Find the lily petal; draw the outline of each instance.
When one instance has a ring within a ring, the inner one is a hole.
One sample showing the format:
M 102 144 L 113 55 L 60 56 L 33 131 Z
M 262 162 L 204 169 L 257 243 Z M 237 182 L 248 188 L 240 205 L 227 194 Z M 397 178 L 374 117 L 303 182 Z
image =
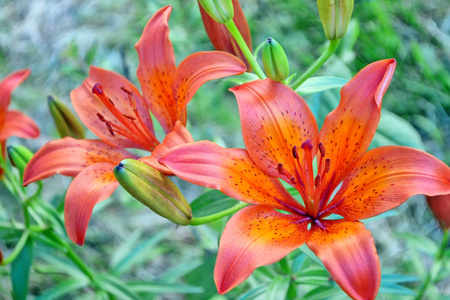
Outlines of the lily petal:
M 112 145 L 123 148 L 138 148 L 150 150 L 148 144 L 153 142 L 153 147 L 156 146 L 152 122 L 147 108 L 137 88 L 129 81 L 124 77 L 114 72 L 96 67 L 91 66 L 88 78 L 84 81 L 82 85 L 71 92 L 71 97 L 72 103 L 78 115 L 84 124 L 99 137 L 106 142 Z M 100 83 L 105 94 L 113 103 L 105 105 L 92 91 L 93 85 Z M 104 119 L 114 125 L 121 127 L 126 136 L 119 134 L 112 135 L 107 125 L 101 121 L 98 114 L 102 115 Z M 131 103 L 127 93 L 121 89 L 123 87 L 131 92 L 136 106 L 137 117 L 133 109 L 133 104 Z M 136 134 L 135 126 L 139 128 L 142 136 Z M 132 121 L 129 117 L 136 118 Z M 112 110 L 118 111 L 115 114 Z
M 217 51 L 206 51 L 202 52 L 198 52 L 190 55 L 180 63 L 176 71 L 173 83 L 173 94 L 175 97 L 177 104 L 177 114 L 176 118 L 178 119 L 180 114 L 191 100 L 198 89 L 207 81 L 244 73 L 247 70 L 245 64 L 238 58 L 228 53 Z M 172 121 L 175 123 L 176 119 Z
M 312 156 L 317 151 L 318 137 L 318 128 L 314 117 L 306 103 L 298 94 L 284 84 L 269 79 L 252 81 L 230 89 L 236 96 L 238 103 L 244 141 L 249 154 L 255 163 L 266 173 L 272 176 L 280 177 L 289 182 L 290 176 L 281 176 L 277 165 L 282 164 L 286 174 L 295 175 L 296 163 L 292 151 L 294 146 L 300 149 L 305 140 L 311 140 L 313 147 Z M 299 161 L 303 162 L 304 151 L 298 151 Z
M 174 175 L 166 166 L 164 166 L 158 162 L 159 158 L 166 154 L 170 149 L 176 146 L 188 143 L 192 143 L 194 141 L 189 131 L 182 125 L 180 121 L 177 121 L 173 131 L 168 134 L 163 141 L 163 142 L 156 147 L 150 156 L 140 158 L 139 160 L 143 162 L 157 170 L 165 175 Z
M 214 272 L 214 277 L 219 294 L 224 294 L 245 280 L 258 267 L 276 262 L 307 241 L 311 234 L 307 229 L 307 222 L 301 222 L 299 215 L 283 214 L 268 206 L 260 205 L 253 205 L 244 208 L 235 214 L 228 222 L 221 237 L 219 249 Z
M 330 160 L 330 169 L 329 176 L 335 175 L 336 180 L 338 180 L 344 169 L 357 157 L 367 151 L 377 128 L 380 117 L 380 113 L 382 98 L 387 89 L 393 75 L 396 64 L 394 59 L 376 61 L 369 65 L 356 74 L 341 90 L 341 100 L 339 106 L 326 117 L 324 124 L 320 132 L 320 141 L 325 147 L 327 155 Z M 323 180 L 329 181 L 330 177 Z
M 393 146 L 386 146 L 371 150 L 363 155 L 349 167 L 349 172 L 344 179 L 341 190 L 336 194 L 334 202 L 338 205 L 331 211 L 342 216 L 349 220 L 358 220 L 372 217 L 396 207 L 413 195 L 422 194 L 433 196 L 443 194 L 450 194 L 450 168 L 436 158 L 422 151 L 407 147 Z
M 378 257 L 373 239 L 370 231 L 366 230 L 363 224 L 359 222 L 349 222 L 338 220 L 340 221 L 322 221 L 322 225 L 327 229 L 325 231 L 317 226 L 313 226 L 311 238 L 307 242 L 308 247 L 321 259 L 327 269 L 338 284 L 351 298 L 364 300 L 375 299 L 381 282 L 381 274 Z
M 226 149 L 221 147 L 214 143 L 207 141 L 202 141 L 174 147 L 165 155 L 158 160 L 165 165 L 177 176 L 191 183 L 219 190 L 231 197 L 249 203 L 270 205 L 278 209 L 290 210 L 303 210 L 298 203 L 287 191 L 282 185 L 279 180 L 263 173 L 250 158 L 246 150 L 242 149 Z
M 31 71 L 28 69 L 21 69 L 10 74 L 6 77 L 0 82 L 0 120 L 3 120 L 5 112 L 9 106 L 12 92 L 18 86 L 30 75 Z
M 65 201 L 64 216 L 66 230 L 70 239 L 75 243 L 81 246 L 84 244 L 85 236 L 89 221 L 91 217 L 94 206 L 98 203 L 108 198 L 119 185 L 114 175 L 113 170 L 115 164 L 102 162 L 91 165 L 79 173 L 74 179 L 70 185 L 66 195 Z
M 57 173 L 68 176 L 75 176 L 88 166 L 94 164 L 102 162 L 108 162 L 116 166 L 122 160 L 126 158 L 136 158 L 138 157 L 120 148 L 115 148 L 99 140 L 82 140 L 74 139 L 70 137 L 52 141 L 43 146 L 32 158 L 24 170 L 24 186 L 36 181 L 52 176 Z
M 251 71 L 249 64 L 235 40 L 229 32 L 224 24 L 219 24 L 209 16 L 199 3 L 201 15 L 205 29 L 210 40 L 216 50 L 224 51 L 236 56 L 244 62 L 249 70 L 247 71 Z M 233 20 L 250 50 L 252 49 L 252 43 L 250 29 L 242 9 L 238 0 L 233 0 L 234 15 Z
M 5 122 L 3 126 L 0 131 L 0 140 L 5 140 L 12 136 L 16 136 L 22 138 L 37 138 L 40 133 L 39 129 L 36 123 L 29 117 L 19 111 L 14 110 L 10 110 L 6 112 L 5 118 Z
M 169 32 L 168 21 L 172 10 L 172 6 L 167 6 L 157 11 L 149 21 L 146 26 L 139 41 L 134 45 L 138 54 L 140 63 L 137 70 L 137 76 L 140 82 L 144 98 L 148 106 L 167 134 L 173 129 L 177 117 L 176 104 L 172 92 L 172 83 L 176 68 L 175 63 L 175 58 L 172 44 L 169 38 Z

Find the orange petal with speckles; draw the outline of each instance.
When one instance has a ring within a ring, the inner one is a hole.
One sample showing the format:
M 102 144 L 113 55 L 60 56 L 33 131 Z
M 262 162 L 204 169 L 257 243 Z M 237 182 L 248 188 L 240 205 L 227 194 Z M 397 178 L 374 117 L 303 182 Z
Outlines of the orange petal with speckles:
M 177 105 L 177 120 L 179 115 L 190 101 L 198 89 L 207 81 L 244 73 L 247 70 L 245 64 L 238 58 L 230 54 L 219 51 L 206 51 L 204 52 L 198 52 L 190 55 L 180 63 L 176 71 L 173 83 L 173 94 L 175 97 Z
M 238 103 L 244 141 L 249 154 L 257 165 L 266 173 L 272 176 L 280 177 L 289 182 L 290 177 L 281 176 L 277 165 L 282 164 L 285 171 L 295 177 L 296 162 L 291 150 L 296 146 L 300 149 L 298 152 L 300 161 L 303 161 L 304 152 L 300 148 L 305 141 L 309 139 L 314 146 L 313 155 L 317 151 L 318 137 L 318 128 L 314 117 L 306 103 L 298 94 L 284 84 L 269 79 L 252 81 L 230 89 L 236 96 Z
M 137 156 L 119 148 L 115 148 L 99 140 L 82 140 L 74 139 L 70 137 L 65 138 L 49 142 L 45 145 L 35 154 L 27 165 L 24 172 L 24 186 L 33 182 L 47 178 L 57 173 L 68 176 L 75 176 L 88 166 L 96 163 L 107 162 L 116 165 L 122 160 L 126 158 L 137 158 Z
M 242 149 L 226 149 L 221 147 L 214 143 L 207 141 L 202 141 L 174 147 L 165 155 L 158 160 L 165 165 L 177 176 L 191 183 L 219 190 L 231 197 L 248 203 L 263 204 L 269 205 L 279 209 L 303 210 L 299 203 L 289 194 L 278 179 L 267 175 L 260 170 L 250 158 L 246 150 Z M 281 202 L 285 203 L 284 207 Z
M 11 94 L 15 88 L 19 85 L 30 75 L 31 71 L 28 69 L 24 69 L 13 72 L 6 77 L 0 82 L 0 128 L 4 119 L 6 111 L 10 104 Z
M 331 178 L 329 177 L 334 175 L 336 181 L 340 181 L 339 177 L 344 169 L 356 158 L 367 150 L 372 140 L 379 122 L 382 99 L 387 89 L 393 75 L 396 64 L 395 59 L 388 59 L 375 62 L 367 66 L 355 75 L 341 90 L 341 100 L 339 106 L 326 117 L 324 124 L 320 132 L 320 141 L 325 147 L 326 153 L 326 157 L 330 159 L 330 171 L 323 182 L 329 182 Z
M 65 198 L 64 217 L 66 230 L 70 239 L 75 243 L 81 246 L 84 244 L 85 236 L 89 221 L 91 217 L 94 206 L 98 203 L 106 199 L 112 194 L 119 184 L 115 178 L 113 171 L 115 164 L 107 162 L 102 162 L 91 165 L 79 173 L 74 179 L 70 185 Z
M 336 195 L 330 206 L 334 203 L 338 206 L 332 212 L 343 216 L 348 220 L 358 220 L 372 217 L 396 207 L 412 196 L 418 194 L 425 194 L 431 196 L 450 193 L 450 168 L 436 158 L 422 151 L 407 147 L 393 146 L 386 146 L 371 150 L 364 154 L 349 167 L 340 191 Z
M 172 83 L 176 68 L 173 47 L 169 37 L 169 32 L 168 21 L 172 10 L 172 6 L 167 6 L 157 11 L 148 22 L 142 34 L 141 38 L 135 45 L 139 58 L 140 63 L 137 72 L 137 76 L 140 82 L 144 98 L 148 106 L 159 122 L 166 133 L 170 132 L 175 124 L 177 117 L 176 103 L 172 93 Z
M 160 164 L 158 160 L 173 147 L 184 144 L 194 142 L 194 141 L 189 131 L 182 125 L 178 120 L 172 132 L 167 135 L 162 143 L 157 146 L 150 156 L 140 158 L 139 160 L 149 165 L 165 175 L 174 175 L 167 167 Z
M 12 136 L 16 136 L 22 138 L 37 138 L 40 133 L 39 129 L 36 123 L 29 117 L 19 111 L 14 110 L 10 110 L 6 112 L 5 118 L 5 122 L 3 126 L 0 131 L 0 140 L 5 140 Z
M 153 127 L 150 115 L 146 106 L 137 88 L 129 81 L 124 77 L 114 72 L 91 66 L 88 78 L 84 81 L 82 85 L 71 92 L 71 97 L 72 103 L 78 115 L 84 124 L 99 137 L 106 142 L 117 147 L 128 148 L 139 148 L 149 150 L 153 149 L 158 142 L 154 136 Z M 106 105 L 92 92 L 92 88 L 96 83 L 100 83 L 106 96 L 113 102 L 112 107 L 115 107 L 119 113 L 114 113 L 110 104 Z M 117 133 L 112 136 L 106 124 L 99 119 L 98 113 L 100 113 L 105 119 L 113 124 L 121 127 L 128 137 Z M 131 92 L 135 103 L 138 117 L 134 112 L 127 93 L 120 88 L 124 87 Z M 137 126 L 142 133 L 136 135 L 135 126 Z M 124 114 L 135 118 L 135 120 L 125 117 Z
M 450 229 L 450 193 L 445 195 L 431 196 L 427 196 L 427 202 L 435 217 L 443 229 Z
M 199 5 L 201 15 L 205 29 L 210 40 L 216 50 L 224 51 L 232 54 L 236 56 L 246 63 L 247 68 L 251 71 L 249 64 L 235 40 L 229 32 L 224 24 L 219 24 L 207 14 L 200 4 Z M 243 11 L 238 0 L 232 0 L 233 4 L 234 12 L 233 20 L 247 45 L 250 50 L 252 49 L 252 43 L 250 30 Z
M 260 205 L 254 205 L 244 208 L 235 214 L 228 222 L 221 237 L 214 273 L 215 282 L 219 293 L 224 294 L 248 278 L 257 267 L 273 263 L 279 260 L 300 246 L 307 241 L 311 234 L 307 229 L 307 222 L 300 222 L 301 217 L 297 215 L 285 214 L 280 213 L 271 207 Z
M 366 300 L 371 300 L 376 298 L 381 280 L 381 272 L 378 257 L 373 238 L 370 231 L 366 230 L 363 224 L 359 222 L 333 221 L 322 221 L 322 224 L 326 227 L 326 231 L 321 229 L 313 225 L 311 238 L 307 242 L 308 247 L 321 259 L 325 266 L 339 286 L 353 299 Z

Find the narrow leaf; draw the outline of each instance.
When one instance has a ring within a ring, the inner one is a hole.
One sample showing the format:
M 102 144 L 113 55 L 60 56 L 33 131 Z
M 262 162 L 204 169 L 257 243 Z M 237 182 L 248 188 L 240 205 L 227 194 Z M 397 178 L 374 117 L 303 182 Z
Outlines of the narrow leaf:
M 11 264 L 11 278 L 13 289 L 13 298 L 16 300 L 25 300 L 27 296 L 28 290 L 28 283 L 33 253 L 33 242 L 29 236 L 22 249 L 19 254 L 16 258 Z

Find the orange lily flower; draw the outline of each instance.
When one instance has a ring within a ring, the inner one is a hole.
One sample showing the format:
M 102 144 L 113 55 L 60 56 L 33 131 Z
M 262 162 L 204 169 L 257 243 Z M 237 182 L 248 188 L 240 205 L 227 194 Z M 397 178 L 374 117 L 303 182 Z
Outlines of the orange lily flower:
M 217 23 L 214 19 L 210 17 L 206 11 L 202 7 L 200 3 L 198 3 L 205 29 L 210 40 L 216 50 L 224 51 L 233 54 L 245 62 L 249 72 L 251 71 L 250 65 L 240 49 L 237 43 L 224 24 Z M 238 0 L 232 0 L 234 11 L 234 15 L 233 20 L 250 50 L 252 49 L 252 42 L 250 30 L 246 18 Z
M 126 158 L 139 158 L 122 148 L 137 148 L 151 151 L 160 156 L 176 143 L 193 142 L 192 137 L 184 126 L 186 121 L 186 106 L 203 83 L 210 80 L 243 73 L 246 69 L 244 63 L 231 54 L 215 51 L 194 53 L 185 59 L 176 68 L 173 48 L 169 36 L 168 20 L 172 10 L 171 6 L 166 6 L 155 13 L 146 25 L 141 38 L 136 44 L 140 62 L 136 75 L 141 83 L 142 95 L 132 83 L 122 76 L 114 72 L 95 67 L 90 68 L 89 76 L 82 85 L 71 92 L 72 104 L 83 123 L 102 140 L 78 140 L 67 138 L 49 142 L 37 152 L 27 166 L 24 176 L 24 185 L 49 177 L 57 173 L 75 177 L 67 192 L 65 202 L 65 226 L 70 239 L 79 245 L 83 245 L 87 228 L 94 206 L 109 197 L 119 185 L 113 173 L 113 168 Z M 165 132 L 169 133 L 162 144 L 156 139 L 149 110 L 150 109 L 160 123 Z M 157 162 L 157 158 L 147 157 L 141 159 L 164 174 L 171 174 L 169 170 Z
M 428 205 L 432 211 L 436 219 L 439 223 L 441 225 L 442 229 L 446 229 L 449 230 L 450 228 L 450 193 L 445 195 L 431 196 L 427 196 L 426 198 Z
M 13 72 L 0 82 L 0 134 L 1 154 L 5 159 L 6 151 L 6 140 L 12 136 L 17 136 L 23 138 L 35 138 L 39 136 L 40 132 L 38 127 L 33 120 L 21 112 L 16 110 L 8 110 L 10 104 L 12 91 L 25 80 L 31 73 L 29 69 L 24 69 Z M 4 170 L 0 169 L 0 178 L 2 175 Z
M 269 79 L 253 81 L 231 89 L 238 101 L 244 141 L 247 149 L 224 149 L 213 143 L 204 141 L 175 147 L 159 160 L 177 176 L 192 183 L 220 190 L 231 197 L 253 204 L 241 210 L 230 219 L 221 237 L 214 275 L 219 294 L 225 293 L 245 280 L 257 267 L 275 262 L 305 243 L 321 259 L 333 278 L 348 295 L 355 299 L 374 299 L 379 289 L 381 274 L 378 257 L 372 235 L 359 220 L 372 217 L 398 206 L 414 194 L 438 195 L 450 192 L 450 168 L 429 154 L 412 148 L 396 146 L 386 146 L 367 151 L 379 123 L 382 98 L 392 78 L 396 62 L 392 59 L 375 62 L 362 70 L 342 88 L 340 105 L 328 115 L 320 132 L 312 113 L 304 100 L 287 86 Z M 294 199 L 278 179 L 284 180 L 299 192 L 301 200 Z M 332 213 L 344 217 L 337 220 L 328 218 Z M 316 157 L 317 169 L 312 165 Z

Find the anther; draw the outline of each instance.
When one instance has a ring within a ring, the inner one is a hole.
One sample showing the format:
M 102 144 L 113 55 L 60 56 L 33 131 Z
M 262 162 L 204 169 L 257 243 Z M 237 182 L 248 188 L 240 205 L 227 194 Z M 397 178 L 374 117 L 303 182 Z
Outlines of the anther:
M 279 163 L 281 164 L 278 164 L 277 168 L 279 173 L 282 175 L 284 174 L 284 169 L 283 164 Z
M 109 121 L 105 121 L 105 123 L 109 131 L 112 136 L 115 136 L 113 129 Z
M 319 143 L 318 147 L 322 157 L 325 157 L 326 153 L 325 146 L 321 143 Z
M 306 152 L 306 149 L 311 150 L 313 149 L 313 147 L 312 143 L 310 139 L 309 139 L 304 142 L 303 143 L 301 146 L 301 148 L 305 150 Z
M 295 178 L 296 177 L 291 177 L 290 180 L 291 183 L 295 185 L 296 183 L 297 185 L 297 182 Z
M 132 95 L 132 92 L 126 88 L 122 86 L 121 88 L 120 86 L 120 89 L 129 95 Z
M 326 159 L 325 162 L 325 173 L 328 173 L 330 169 L 330 159 Z
M 320 174 L 318 174 L 315 179 L 315 187 L 318 187 L 319 186 L 321 181 L 321 177 Z
M 292 149 L 292 153 L 294 158 L 297 159 L 299 158 L 298 154 L 298 150 L 297 146 L 294 146 Z
M 125 114 L 121 114 L 128 119 L 133 120 L 133 121 L 137 119 L 136 118 L 132 116 Z
M 104 93 L 102 86 L 100 83 L 96 83 L 93 87 L 92 89 L 92 93 L 93 93 L 97 95 L 103 95 Z
M 106 122 L 106 120 L 103 115 L 102 115 L 99 113 L 97 113 L 97 115 L 100 120 L 100 121 L 105 122 Z

